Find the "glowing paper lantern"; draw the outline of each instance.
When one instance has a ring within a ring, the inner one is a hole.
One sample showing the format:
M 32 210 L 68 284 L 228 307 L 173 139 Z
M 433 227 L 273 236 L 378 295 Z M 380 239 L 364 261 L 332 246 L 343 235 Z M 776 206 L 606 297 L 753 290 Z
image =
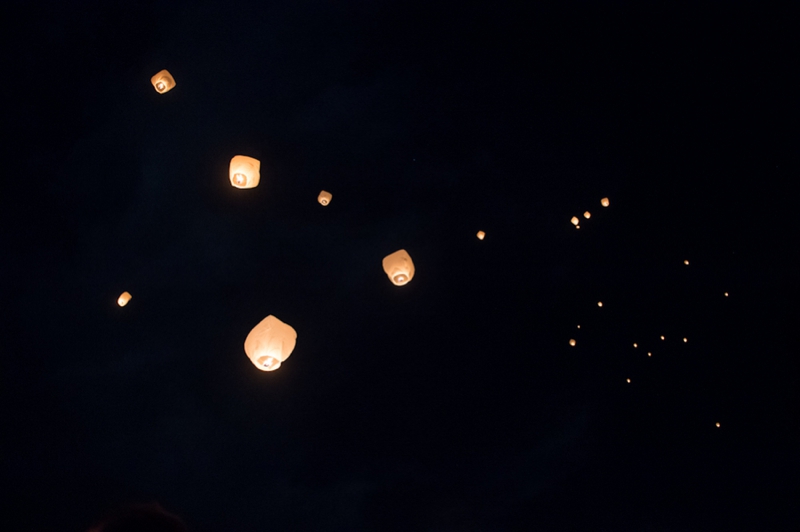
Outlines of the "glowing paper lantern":
M 718 422 L 716 423 L 715 424 L 718 429 L 720 427 L 720 423 Z
M 638 347 L 638 344 L 637 343 L 633 343 L 633 347 L 636 348 Z
M 402 286 L 408 283 L 413 277 L 415 272 L 415 268 L 409 255 L 403 248 L 387 256 L 383 260 L 383 269 L 395 286 Z
M 174 88 L 176 84 L 174 79 L 170 73 L 166 69 L 161 71 L 156 74 L 151 78 L 151 82 L 155 89 L 158 93 L 163 94 Z
M 583 213 L 584 218 L 589 219 L 591 216 L 590 212 L 588 211 L 587 211 Z
M 478 230 L 477 237 L 479 240 L 483 240 L 485 236 L 485 232 L 483 231 L 479 231 Z
M 284 361 L 289 357 L 296 344 L 296 331 L 290 326 L 284 323 L 274 316 L 269 315 L 251 330 L 245 340 L 244 347 L 247 356 L 256 367 L 263 371 L 273 371 L 279 368 Z
M 603 307 L 603 303 L 600 301 L 597 303 L 598 307 Z
M 666 339 L 665 338 L 662 334 L 662 336 L 660 336 L 660 338 L 662 341 Z
M 724 295 L 726 297 L 728 297 L 729 294 L 727 293 L 729 292 L 725 292 Z
M 571 346 L 575 346 L 576 344 L 576 340 L 572 339 L 569 340 L 569 345 Z
M 687 338 L 683 338 L 684 343 L 687 343 L 688 342 Z
M 579 325 L 577 325 L 577 328 L 579 329 L 582 327 Z
M 630 383 L 632 381 L 629 379 L 630 378 L 626 379 L 627 383 Z
M 241 189 L 247 189 L 256 187 L 259 183 L 260 179 L 260 161 L 251 157 L 240 155 L 232 157 L 230 164 L 229 175 L 232 186 Z
M 326 206 L 331 202 L 332 198 L 332 194 L 323 190 L 322 190 L 319 195 L 318 197 L 318 201 L 321 205 Z
M 118 298 L 117 302 L 120 307 L 124 307 L 129 302 L 132 297 L 130 293 L 126 291 L 125 290 Z
M 571 219 L 571 223 L 576 226 L 578 226 L 579 222 L 579 221 L 578 217 L 574 216 Z
M 689 265 L 689 261 L 688 260 L 684 260 L 684 264 L 687 265 Z
M 608 198 L 606 197 L 601 199 L 601 205 L 604 207 L 608 207 L 610 203 Z
M 651 357 L 652 355 L 652 353 L 650 352 L 648 352 L 648 357 Z

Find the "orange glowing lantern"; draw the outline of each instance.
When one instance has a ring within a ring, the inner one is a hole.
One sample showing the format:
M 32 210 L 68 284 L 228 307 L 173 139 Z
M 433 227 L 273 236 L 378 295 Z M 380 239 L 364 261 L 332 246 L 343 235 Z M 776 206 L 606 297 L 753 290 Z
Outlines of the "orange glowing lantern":
M 687 343 L 688 341 L 688 339 L 684 337 L 683 339 L 684 343 Z
M 402 286 L 408 283 L 413 277 L 415 272 L 415 268 L 410 256 L 403 248 L 387 256 L 383 260 L 383 269 L 395 286 Z
M 720 423 L 718 422 L 716 423 L 715 424 L 718 429 L 720 427 Z
M 284 361 L 290 356 L 296 344 L 297 333 L 294 329 L 270 314 L 251 330 L 245 340 L 244 347 L 247 356 L 258 369 L 264 371 L 273 371 L 279 368 Z
M 322 190 L 319 194 L 318 199 L 318 201 L 321 205 L 326 206 L 331 202 L 332 198 L 332 194 L 326 191 Z
M 571 219 L 571 223 L 576 226 L 578 226 L 579 222 L 579 218 L 575 216 L 574 215 Z
M 603 305 L 602 301 L 599 301 L 597 304 L 598 307 L 603 307 Z
M 627 380 L 626 378 L 627 383 L 630 383 L 631 381 L 632 380 L 628 378 Z
M 638 344 L 637 343 L 633 343 L 633 347 L 636 348 L 638 347 Z
M 241 155 L 237 155 L 231 159 L 229 171 L 229 175 L 232 186 L 241 189 L 248 189 L 256 187 L 259 183 L 260 179 L 260 161 L 251 157 Z
M 606 197 L 601 199 L 601 205 L 604 207 L 608 207 L 610 203 L 608 198 Z
M 592 214 L 588 211 L 585 211 L 583 215 L 585 219 L 590 219 L 591 215 Z
M 689 261 L 688 260 L 684 260 L 684 264 L 687 265 L 689 265 Z
M 128 304 L 132 297 L 130 293 L 126 291 L 125 290 L 118 298 L 117 302 L 120 307 L 123 307 Z
M 576 340 L 572 339 L 569 340 L 569 345 L 571 346 L 575 346 L 576 344 Z
M 483 240 L 485 236 L 485 232 L 483 231 L 478 231 L 477 235 L 476 235 L 479 240 Z
M 176 84 L 174 79 L 170 73 L 166 69 L 161 71 L 156 74 L 151 78 L 151 82 L 156 91 L 160 94 L 163 94 L 174 88 Z

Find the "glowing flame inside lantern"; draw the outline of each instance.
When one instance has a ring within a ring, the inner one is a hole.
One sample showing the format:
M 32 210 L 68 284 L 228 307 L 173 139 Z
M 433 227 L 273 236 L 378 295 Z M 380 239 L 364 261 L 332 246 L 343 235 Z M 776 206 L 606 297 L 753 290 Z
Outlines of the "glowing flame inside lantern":
M 383 267 L 385 272 L 394 285 L 399 286 L 403 286 L 409 282 L 413 277 L 415 272 L 415 268 L 410 256 L 406 251 L 402 249 L 383 258 Z
M 246 338 L 244 346 L 247 356 L 258 369 L 264 371 L 273 371 L 279 368 L 283 362 L 289 357 L 295 346 L 297 336 L 295 330 L 275 317 L 270 315 L 253 328 Z

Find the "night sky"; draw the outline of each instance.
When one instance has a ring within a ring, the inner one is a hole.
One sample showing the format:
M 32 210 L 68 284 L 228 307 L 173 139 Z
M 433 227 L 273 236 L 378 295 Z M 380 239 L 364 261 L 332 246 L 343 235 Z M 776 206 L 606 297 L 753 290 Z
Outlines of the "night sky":
M 797 171 L 797 71 L 792 17 L 771 7 L 641 2 L 600 4 L 406 1 L 144 2 L 9 3 L 2 8 L 4 163 L 0 201 L 0 409 L 4 531 L 84 531 L 103 513 L 127 503 L 155 501 L 182 517 L 192 531 L 354 531 L 407 532 L 796 530 L 798 522 L 798 311 L 796 195 L 789 192 Z M 244 338 L 266 315 L 274 315 L 298 331 L 292 356 L 275 372 L 258 371 L 243 352 Z M 239 191 L 227 179 L 230 158 L 241 153 L 261 160 L 261 184 Z M 400 248 L 409 251 L 417 271 L 408 286 L 395 287 L 382 270 L 381 259 Z M 176 78 L 176 88 L 158 95 L 149 78 L 164 68 Z M 326 208 L 315 201 L 323 188 L 334 195 Z M 134 297 L 123 309 L 115 301 L 124 290 Z

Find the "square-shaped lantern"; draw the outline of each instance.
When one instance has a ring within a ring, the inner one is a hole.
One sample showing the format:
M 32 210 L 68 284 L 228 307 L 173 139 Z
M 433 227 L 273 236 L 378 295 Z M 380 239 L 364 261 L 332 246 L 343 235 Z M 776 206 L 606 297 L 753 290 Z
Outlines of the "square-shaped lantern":
M 244 348 L 248 357 L 257 368 L 263 371 L 273 371 L 279 368 L 284 361 L 289 357 L 296 344 L 296 331 L 290 326 L 272 315 L 269 315 L 253 328 L 246 338 Z
M 332 198 L 332 194 L 326 191 L 322 190 L 319 194 L 318 199 L 318 201 L 321 205 L 326 206 L 331 202 Z
M 174 88 L 176 84 L 174 79 L 170 73 L 166 69 L 161 71 L 156 74 L 151 78 L 151 82 L 153 86 L 158 93 L 163 94 Z
M 232 157 L 230 164 L 229 175 L 232 186 L 241 189 L 247 189 L 256 187 L 259 183 L 260 179 L 260 161 L 251 157 L 240 155 Z
M 123 307 L 128 304 L 128 303 L 132 297 L 130 293 L 126 291 L 125 290 L 118 298 L 117 302 L 120 307 Z
M 608 207 L 610 203 L 608 198 L 606 197 L 605 197 L 601 199 L 601 205 L 604 207 Z
M 383 269 L 393 284 L 397 286 L 402 286 L 408 283 L 413 277 L 415 272 L 415 268 L 411 258 L 405 250 L 401 249 L 387 256 L 383 260 Z
M 483 240 L 485 237 L 485 232 L 483 231 L 479 231 L 478 230 L 477 237 L 479 240 Z

